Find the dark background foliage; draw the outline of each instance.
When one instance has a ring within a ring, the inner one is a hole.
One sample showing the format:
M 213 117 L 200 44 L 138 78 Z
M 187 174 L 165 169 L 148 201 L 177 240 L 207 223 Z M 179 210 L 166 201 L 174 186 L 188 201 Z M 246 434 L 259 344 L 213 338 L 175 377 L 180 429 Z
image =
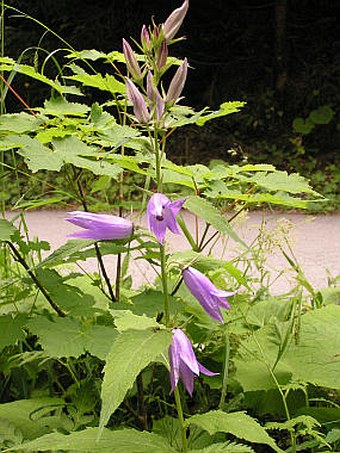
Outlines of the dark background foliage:
M 273 160 L 277 165 L 289 168 L 290 158 L 294 167 L 302 160 L 313 159 L 313 166 L 335 162 L 339 147 L 339 119 L 336 115 L 329 123 L 315 128 L 312 132 L 303 136 L 293 131 L 292 122 L 296 117 L 306 118 L 310 112 L 327 104 L 337 113 L 340 98 L 339 81 L 340 56 L 339 51 L 339 17 L 340 3 L 336 0 L 191 0 L 188 14 L 180 32 L 189 38 L 173 46 L 173 52 L 180 57 L 187 56 L 192 68 L 185 91 L 186 102 L 198 108 L 208 105 L 216 108 L 224 100 L 244 100 L 248 103 L 242 113 L 213 122 L 202 129 L 188 128 L 175 135 L 171 143 L 174 153 L 188 161 L 207 161 L 212 158 L 232 159 L 233 154 L 253 160 Z M 109 1 L 69 0 L 13 1 L 9 4 L 37 19 L 59 34 L 78 50 L 95 48 L 102 51 L 121 50 L 121 37 L 138 39 L 142 23 L 149 24 L 152 14 L 157 24 L 163 22 L 171 11 L 180 5 L 182 1 L 172 0 L 113 0 Z M 49 52 L 65 46 L 50 33 L 45 33 L 42 27 L 28 19 L 8 10 L 6 14 L 6 54 L 17 58 L 28 47 L 38 45 Z M 38 85 L 19 78 L 14 83 L 16 90 L 32 105 L 39 105 L 48 94 Z M 8 99 L 7 108 L 11 111 L 21 108 L 14 99 Z M 24 60 L 32 64 L 35 54 L 33 50 L 25 53 Z

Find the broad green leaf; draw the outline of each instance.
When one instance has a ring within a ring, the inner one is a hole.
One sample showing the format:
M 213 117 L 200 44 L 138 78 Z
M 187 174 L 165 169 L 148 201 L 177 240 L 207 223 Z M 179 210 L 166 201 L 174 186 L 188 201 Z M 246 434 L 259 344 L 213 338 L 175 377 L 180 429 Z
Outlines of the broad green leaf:
M 58 116 L 58 117 L 66 115 L 78 116 L 82 117 L 86 115 L 90 111 L 90 107 L 84 104 L 77 103 L 73 103 L 66 101 L 63 97 L 59 97 L 44 101 L 44 108 L 38 109 L 46 115 Z
M 160 326 L 155 319 L 150 318 L 144 315 L 140 316 L 137 315 L 128 310 L 109 310 L 114 318 L 114 321 L 118 331 L 121 332 L 132 329 L 137 330 L 144 330 L 152 328 L 159 328 Z
M 191 453 L 254 453 L 255 451 L 249 446 L 236 443 L 232 442 L 226 442 L 224 443 L 215 443 L 205 448 L 197 450 L 198 449 L 190 450 Z
M 6 447 L 9 447 L 17 444 L 21 444 L 23 440 L 23 436 L 19 428 L 18 428 L 12 423 L 5 419 L 0 418 L 0 451 L 4 451 Z
M 66 56 L 66 58 L 70 58 L 74 59 L 75 58 L 83 60 L 88 60 L 95 61 L 102 58 L 105 59 L 107 58 L 107 54 L 106 54 L 95 49 L 88 49 L 90 50 L 74 51 L 70 51 Z
M 0 219 L 0 241 L 10 241 L 13 234 L 17 229 L 12 223 L 5 219 Z
M 59 82 L 51 80 L 44 75 L 36 71 L 34 67 L 28 65 L 22 64 L 17 63 L 13 61 L 8 61 L 3 63 L 2 65 L 0 61 L 0 70 L 7 71 L 12 71 L 17 72 L 32 78 L 52 87 L 56 91 L 61 94 L 66 94 L 83 95 L 78 88 L 74 86 L 70 86 L 62 85 Z
M 306 178 L 303 177 L 296 173 L 289 174 L 285 171 L 277 171 L 272 173 L 267 174 L 261 173 L 256 173 L 255 175 L 248 179 L 248 181 L 271 192 L 276 192 L 281 191 L 293 194 L 306 193 L 316 196 L 320 195 L 312 189 L 309 184 Z
M 52 426 L 50 425 L 48 415 L 57 409 L 65 405 L 63 399 L 59 398 L 39 397 L 41 398 L 35 398 L 19 400 L 3 404 L 0 404 L 0 419 L 4 419 L 12 424 L 20 430 L 25 439 L 33 439 L 36 437 L 41 436 L 51 431 L 58 426 L 56 426 L 56 420 L 51 420 Z M 60 418 L 59 420 L 59 427 L 62 427 L 63 422 Z
M 57 317 L 52 317 L 53 321 L 45 317 L 41 316 L 31 320 L 26 324 L 30 331 L 39 337 L 39 342 L 48 356 L 57 358 L 64 357 L 78 357 L 86 352 L 90 352 L 91 354 L 104 360 L 117 336 L 117 331 L 112 327 L 96 325 L 83 325 L 79 320 L 68 317 L 63 318 Z
M 126 90 L 125 85 L 117 80 L 114 76 L 107 74 L 104 77 L 100 74 L 89 75 L 84 70 L 83 72 L 75 75 L 66 77 L 68 79 L 80 82 L 85 86 L 89 86 L 92 87 L 97 88 L 103 91 L 108 91 L 113 94 L 117 93 L 121 94 L 125 94 Z
M 212 411 L 203 414 L 195 415 L 186 420 L 190 424 L 194 424 L 199 426 L 211 435 L 220 432 L 229 433 L 238 438 L 254 443 L 266 444 L 267 445 L 277 452 L 282 452 L 275 442 L 268 434 L 264 428 L 253 418 L 243 412 L 226 413 L 220 410 Z
M 225 102 L 220 105 L 220 109 L 207 114 L 202 115 L 195 123 L 199 126 L 203 126 L 207 121 L 220 117 L 228 115 L 237 112 L 247 103 L 245 102 L 233 101 L 235 102 Z
M 41 124 L 42 124 L 42 120 L 37 119 L 33 115 L 23 112 L 18 113 L 8 114 L 2 114 L 0 117 L 0 132 L 7 132 L 21 134 L 36 131 Z
M 104 429 L 101 433 L 100 439 L 98 439 L 99 432 L 98 428 L 88 428 L 85 430 L 71 433 L 67 435 L 55 432 L 14 447 L 7 451 L 23 451 L 27 452 L 44 451 L 78 451 L 82 453 L 91 453 L 93 452 L 102 453 L 176 453 L 176 450 L 166 444 L 163 437 L 145 431 L 141 432 L 133 429 L 123 429 L 115 431 Z
M 25 337 L 23 330 L 23 327 L 26 320 L 26 316 L 20 315 L 14 317 L 9 314 L 8 315 L 0 316 L 0 351 L 7 346 L 16 344 L 18 340 L 23 340 Z
M 133 385 L 138 374 L 150 363 L 156 360 L 159 355 L 170 345 L 172 337 L 171 333 L 164 330 L 128 330 L 121 333 L 114 343 L 106 359 L 106 364 L 104 368 L 104 377 L 101 394 L 102 402 L 102 407 L 100 417 L 100 430 L 102 430 L 107 423 L 110 417 L 122 402 L 127 392 Z
M 202 198 L 195 196 L 191 196 L 187 198 L 185 203 L 185 207 L 194 214 L 204 219 L 207 223 L 211 225 L 218 231 L 223 234 L 227 235 L 247 249 L 249 247 L 238 236 L 226 219 L 215 207 L 206 200 Z
M 308 117 L 305 121 L 302 117 L 298 117 L 293 120 L 293 121 L 292 125 L 295 132 L 307 135 L 312 131 L 315 126 L 314 122 L 309 118 Z
M 235 359 L 236 372 L 235 377 L 240 383 L 245 391 L 267 390 L 276 387 L 268 368 L 272 369 L 279 384 L 286 385 L 292 380 L 296 382 L 307 382 L 317 385 L 330 388 L 340 388 L 340 359 L 339 355 L 340 343 L 339 327 L 340 321 L 340 307 L 335 304 L 308 312 L 301 317 L 301 324 L 299 330 L 299 339 L 297 343 L 291 335 L 284 353 L 273 370 L 274 363 L 276 363 L 285 332 L 290 329 L 289 323 L 277 322 L 272 325 L 268 325 L 254 332 L 252 336 L 242 341 L 239 348 L 239 355 Z
M 334 116 L 334 112 L 332 108 L 327 105 L 323 105 L 325 106 L 320 106 L 318 109 L 314 110 L 310 113 L 309 118 L 316 124 L 328 124 L 332 120 Z

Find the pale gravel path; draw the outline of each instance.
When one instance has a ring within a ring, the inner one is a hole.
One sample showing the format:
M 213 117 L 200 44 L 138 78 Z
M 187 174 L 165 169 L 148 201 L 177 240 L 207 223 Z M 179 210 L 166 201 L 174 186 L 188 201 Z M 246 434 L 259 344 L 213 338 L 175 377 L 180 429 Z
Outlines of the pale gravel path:
M 327 286 L 327 268 L 332 276 L 340 275 L 340 214 L 317 215 L 281 213 L 264 213 L 257 211 L 249 213 L 234 224 L 234 228 L 242 239 L 249 245 L 258 236 L 261 225 L 265 221 L 264 231 L 271 237 L 280 237 L 278 231 L 282 224 L 290 226 L 289 237 L 293 245 L 294 253 L 307 278 L 316 289 Z M 67 235 L 78 228 L 65 221 L 66 213 L 62 211 L 37 211 L 26 213 L 26 219 L 29 231 L 31 237 L 37 236 L 42 240 L 50 242 L 52 249 L 58 248 L 67 241 Z M 155 273 L 144 260 L 132 261 L 131 272 L 135 288 L 146 282 L 152 282 L 155 277 Z M 281 271 L 289 267 L 287 262 L 278 248 L 274 247 L 272 251 L 268 253 L 267 267 L 271 269 L 273 277 Z M 227 243 L 220 241 L 215 246 L 213 252 L 214 256 L 228 260 L 236 255 L 238 247 L 234 241 L 228 239 Z M 288 272 L 278 279 L 272 287 L 273 293 L 282 293 L 289 289 L 294 280 L 294 272 Z M 169 248 L 174 251 L 186 250 L 188 246 L 184 237 L 167 233 Z M 188 213 L 184 214 L 191 231 L 194 231 L 194 217 Z M 114 272 L 114 257 L 106 257 L 107 268 Z M 85 268 L 92 271 L 96 269 L 96 264 L 94 260 L 88 260 Z M 140 223 L 145 224 L 145 219 L 142 219 Z M 202 232 L 202 223 L 199 224 Z

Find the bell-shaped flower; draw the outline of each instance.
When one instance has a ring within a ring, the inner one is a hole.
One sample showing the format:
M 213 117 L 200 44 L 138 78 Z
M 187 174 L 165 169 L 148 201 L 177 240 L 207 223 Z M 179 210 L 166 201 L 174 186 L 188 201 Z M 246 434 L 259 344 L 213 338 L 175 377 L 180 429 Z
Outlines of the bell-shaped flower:
M 139 123 L 148 123 L 150 120 L 150 115 L 145 101 L 143 95 L 139 91 L 135 85 L 130 79 L 126 78 L 126 88 L 127 96 L 131 103 L 133 104 L 134 114 Z
M 191 266 L 182 271 L 183 278 L 186 285 L 195 298 L 199 301 L 203 309 L 210 315 L 212 319 L 219 321 L 222 323 L 224 322 L 222 314 L 220 308 L 229 309 L 231 308 L 226 298 L 235 295 L 237 291 L 233 292 L 224 291 L 219 289 L 203 274 Z
M 186 389 L 190 395 L 192 395 L 194 386 L 194 376 L 197 376 L 202 373 L 208 376 L 214 376 L 220 374 L 211 372 L 198 362 L 189 339 L 181 329 L 177 328 L 172 331 L 173 332 L 172 343 L 169 348 L 170 366 L 170 374 L 171 392 L 173 392 L 178 383 L 180 376 Z
M 112 215 L 105 215 L 79 211 L 75 211 L 68 214 L 72 216 L 66 220 L 84 229 L 83 231 L 78 231 L 69 235 L 69 237 L 87 239 L 99 241 L 108 240 L 112 240 L 129 238 L 133 232 L 134 226 L 132 222 L 124 218 Z
M 159 193 L 155 193 L 149 200 L 147 208 L 147 216 L 149 229 L 156 237 L 159 242 L 163 244 L 167 227 L 175 234 L 180 234 L 180 232 L 176 217 L 186 200 L 186 198 L 177 200 L 172 202 L 163 194 Z
M 142 73 L 136 58 L 135 54 L 132 49 L 129 43 L 124 39 L 123 40 L 123 51 L 126 63 L 127 68 L 130 73 L 134 78 L 138 79 L 142 78 Z
M 188 63 L 187 59 L 186 57 L 180 66 L 177 70 L 170 83 L 166 97 L 166 102 L 176 102 L 180 96 L 184 87 L 187 75 Z
M 181 6 L 173 11 L 166 20 L 163 26 L 163 32 L 165 37 L 167 41 L 170 41 L 176 34 L 182 24 L 189 7 L 189 0 L 185 0 Z

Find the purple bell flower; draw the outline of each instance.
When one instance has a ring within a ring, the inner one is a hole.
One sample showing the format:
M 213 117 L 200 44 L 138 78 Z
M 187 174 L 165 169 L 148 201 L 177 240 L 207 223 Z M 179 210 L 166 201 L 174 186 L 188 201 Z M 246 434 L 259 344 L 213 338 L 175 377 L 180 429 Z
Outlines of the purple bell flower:
M 177 213 L 179 212 L 186 200 L 186 198 L 177 200 L 172 202 L 163 194 L 159 193 L 155 193 L 149 200 L 147 208 L 147 218 L 150 232 L 153 232 L 159 242 L 163 245 L 166 229 L 167 227 L 175 234 L 180 234 L 180 232 L 176 218 Z
M 198 362 L 189 339 L 180 328 L 172 330 L 173 334 L 172 343 L 169 348 L 170 366 L 170 372 L 171 392 L 173 392 L 178 383 L 180 376 L 186 389 L 190 395 L 192 395 L 194 386 L 194 375 L 198 376 L 200 372 L 208 376 L 214 376 L 220 374 L 211 372 Z
M 135 85 L 130 79 L 126 78 L 126 90 L 127 96 L 130 101 L 133 105 L 134 114 L 136 118 L 139 123 L 148 123 L 150 120 L 150 115 L 145 101 L 143 96 Z
M 176 34 L 182 24 L 189 7 L 189 0 L 185 0 L 181 6 L 173 11 L 166 20 L 163 25 L 163 29 L 164 35 L 167 41 L 170 41 Z
M 219 321 L 222 323 L 224 322 L 222 314 L 220 310 L 221 308 L 230 309 L 230 306 L 226 298 L 235 295 L 237 291 L 233 292 L 229 292 L 218 289 L 205 275 L 192 267 L 188 267 L 182 271 L 183 278 L 186 285 L 195 298 L 199 301 L 204 310 L 210 315 L 212 319 Z
M 134 226 L 132 222 L 119 216 L 97 214 L 80 211 L 69 212 L 72 217 L 65 219 L 68 221 L 84 229 L 84 231 L 78 231 L 69 235 L 69 237 L 94 240 L 98 241 L 105 240 L 125 239 L 131 236 L 133 232 Z

